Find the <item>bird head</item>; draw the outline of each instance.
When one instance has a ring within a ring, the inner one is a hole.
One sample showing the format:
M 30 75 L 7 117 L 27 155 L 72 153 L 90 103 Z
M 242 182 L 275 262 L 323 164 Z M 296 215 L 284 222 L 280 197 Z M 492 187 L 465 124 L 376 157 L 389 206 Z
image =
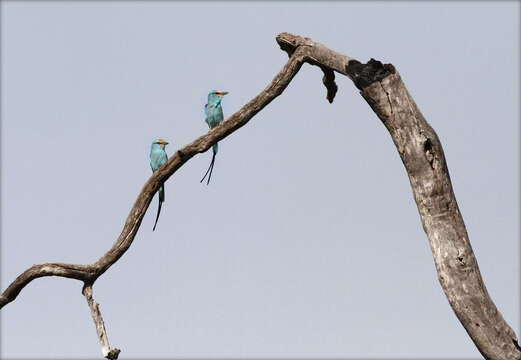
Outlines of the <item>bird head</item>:
M 154 144 L 158 146 L 163 149 L 165 148 L 165 147 L 168 143 L 168 142 L 162 139 L 158 139 L 153 142 L 153 144 Z
M 218 103 L 221 101 L 222 97 L 229 93 L 226 91 L 212 90 L 208 95 L 208 104 L 211 104 Z

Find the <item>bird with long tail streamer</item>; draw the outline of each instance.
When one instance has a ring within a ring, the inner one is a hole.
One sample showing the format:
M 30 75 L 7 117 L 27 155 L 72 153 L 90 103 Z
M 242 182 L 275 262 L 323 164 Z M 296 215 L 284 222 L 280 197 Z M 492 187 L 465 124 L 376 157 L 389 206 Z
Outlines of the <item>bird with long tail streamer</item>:
M 208 102 L 205 106 L 205 121 L 211 129 L 220 124 L 224 119 L 223 115 L 223 111 L 221 106 L 221 102 L 224 95 L 229 93 L 225 91 L 221 91 L 213 90 L 208 95 Z M 203 177 L 200 182 L 202 183 L 208 174 L 207 185 L 209 184 L 213 169 L 216 155 L 218 150 L 218 142 L 212 146 L 213 154 L 212 159 L 210 165 L 208 169 Z
M 153 172 L 157 171 L 160 167 L 166 163 L 168 159 L 165 149 L 165 146 L 169 143 L 162 139 L 158 139 L 153 142 L 151 146 L 150 159 L 150 165 Z M 155 230 L 160 213 L 162 204 L 165 200 L 165 195 L 164 184 L 162 184 L 158 192 L 158 199 L 159 197 L 157 214 L 154 225 L 153 230 L 154 232 Z

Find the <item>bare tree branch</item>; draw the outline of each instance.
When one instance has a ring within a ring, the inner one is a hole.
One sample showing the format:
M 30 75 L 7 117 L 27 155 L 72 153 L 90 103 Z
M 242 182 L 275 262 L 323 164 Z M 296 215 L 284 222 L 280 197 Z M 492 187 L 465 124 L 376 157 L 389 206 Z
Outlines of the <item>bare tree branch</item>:
M 38 265 L 34 265 L 25 271 L 15 279 L 3 293 L 0 297 L 0 308 L 1 308 L 10 302 L 16 299 L 16 298 L 20 292 L 28 283 L 37 278 L 48 276 L 57 276 L 75 279 L 85 281 L 89 279 L 93 274 L 93 267 L 86 265 L 79 265 L 59 263 L 46 263 Z
M 213 145 L 244 125 L 275 98 L 280 95 L 301 67 L 305 57 L 305 49 L 302 49 L 289 59 L 285 66 L 273 80 L 271 84 L 252 100 L 218 126 L 208 131 L 208 133 L 202 136 L 175 152 L 168 162 L 155 172 L 144 185 L 133 206 L 126 220 L 123 230 L 110 250 L 94 263 L 90 265 L 79 265 L 55 263 L 49 263 L 38 265 L 34 265 L 19 276 L 4 292 L 0 297 L 0 308 L 13 301 L 24 287 L 34 279 L 47 276 L 58 276 L 70 278 L 92 283 L 120 258 L 130 246 L 140 226 L 141 222 L 152 199 L 162 183 L 175 173 L 181 166 L 196 154 L 205 152 Z
M 119 349 L 110 349 L 108 339 L 105 328 L 103 319 L 101 313 L 99 309 L 99 304 L 93 299 L 92 294 L 92 285 L 84 285 L 82 292 L 86 299 L 91 312 L 100 344 L 102 349 L 103 357 L 113 360 L 118 358 L 120 351 Z
M 362 95 L 389 131 L 407 171 L 424 229 L 429 239 L 440 283 L 454 312 L 485 359 L 521 359 L 521 351 L 515 334 L 498 311 L 488 293 L 481 277 L 453 191 L 441 144 L 435 132 L 425 120 L 407 90 L 394 66 L 372 60 L 365 64 L 333 51 L 310 39 L 282 32 L 276 38 L 280 46 L 290 57 L 285 66 L 262 92 L 221 124 L 179 150 L 145 183 L 128 216 L 121 234 L 110 250 L 92 265 L 49 264 L 35 265 L 19 276 L 0 297 L 0 308 L 14 300 L 24 286 L 34 279 L 44 276 L 59 276 L 77 279 L 85 282 L 84 293 L 93 314 L 104 355 L 111 355 L 108 343 L 102 320 L 97 304 L 92 299 L 92 283 L 125 253 L 132 243 L 151 200 L 161 185 L 186 162 L 195 155 L 206 151 L 213 145 L 246 124 L 252 117 L 282 93 L 304 62 L 320 67 L 324 73 L 323 83 L 326 87 L 328 101 L 332 102 L 337 90 L 333 72 L 348 76 L 361 91 Z
M 49 263 L 33 266 L 20 275 L 4 292 L 0 297 L 0 308 L 13 301 L 24 287 L 34 279 L 46 276 L 58 276 L 76 279 L 85 282 L 84 293 L 91 309 L 98 333 L 104 356 L 111 356 L 115 359 L 119 354 L 119 349 L 109 349 L 102 318 L 96 303 L 92 299 L 92 284 L 125 253 L 132 243 L 147 209 L 154 195 L 162 184 L 186 162 L 195 155 L 206 151 L 214 144 L 246 124 L 252 117 L 260 111 L 275 98 L 281 94 L 301 67 L 305 57 L 305 48 L 295 52 L 269 86 L 253 99 L 225 121 L 194 141 L 175 152 L 168 162 L 154 173 L 144 185 L 130 212 L 120 235 L 110 250 L 94 263 L 90 265 L 80 265 Z

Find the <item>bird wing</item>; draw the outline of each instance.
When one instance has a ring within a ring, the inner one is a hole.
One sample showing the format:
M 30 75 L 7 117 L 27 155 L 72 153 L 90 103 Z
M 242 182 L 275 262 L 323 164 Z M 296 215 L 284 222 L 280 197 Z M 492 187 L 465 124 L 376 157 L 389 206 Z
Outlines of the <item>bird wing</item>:
M 159 149 L 159 150 L 152 151 L 150 155 L 150 163 L 151 167 L 154 172 L 160 167 L 167 162 L 168 158 L 166 153 L 163 149 Z
M 223 121 L 223 114 L 222 107 L 220 106 L 211 106 L 206 110 L 207 115 L 205 120 L 209 126 L 211 128 L 215 127 Z
M 204 113 L 205 111 L 205 121 L 208 125 L 210 128 L 210 124 L 208 120 L 208 104 L 205 104 Z

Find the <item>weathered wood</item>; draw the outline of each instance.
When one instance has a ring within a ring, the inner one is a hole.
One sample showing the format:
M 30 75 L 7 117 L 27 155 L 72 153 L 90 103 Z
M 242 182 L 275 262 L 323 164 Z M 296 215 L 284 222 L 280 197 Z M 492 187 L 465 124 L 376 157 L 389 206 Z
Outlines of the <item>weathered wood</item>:
M 252 117 L 260 111 L 274 99 L 281 94 L 299 70 L 304 61 L 306 50 L 301 48 L 291 57 L 283 68 L 263 91 L 225 121 L 194 141 L 175 152 L 168 162 L 155 172 L 144 185 L 131 209 L 121 233 L 112 247 L 92 265 L 81 265 L 54 263 L 35 265 L 23 272 L 0 296 L 0 308 L 15 300 L 22 289 L 34 279 L 47 276 L 57 276 L 75 279 L 85 282 L 84 292 L 93 315 L 104 356 L 115 359 L 119 355 L 120 349 L 108 349 L 108 340 L 105 345 L 106 335 L 104 326 L 99 327 L 103 322 L 96 303 L 92 299 L 91 287 L 99 276 L 109 269 L 128 249 L 132 243 L 153 197 L 161 185 L 166 181 L 185 163 L 195 155 L 206 151 L 216 143 L 246 124 Z
M 34 265 L 17 277 L 0 296 L 0 308 L 1 308 L 10 302 L 16 299 L 21 290 L 30 282 L 35 279 L 48 276 L 56 276 L 70 278 L 85 281 L 89 279 L 93 274 L 94 269 L 87 265 L 81 265 L 58 263 L 43 263 L 45 264 Z
M 282 49 L 291 54 L 301 46 L 309 48 L 315 64 L 329 64 L 328 67 L 351 78 L 363 96 L 388 130 L 397 148 L 408 175 L 424 229 L 428 237 L 440 283 L 453 310 L 480 352 L 487 359 L 521 359 L 521 352 L 516 335 L 497 309 L 487 291 L 479 270 L 453 191 L 442 147 L 436 133 L 423 117 L 392 64 L 384 64 L 372 59 L 366 65 L 337 53 L 324 51 L 324 46 L 302 37 L 284 33 L 276 38 Z
M 92 294 L 92 285 L 84 285 L 82 292 L 86 299 L 89 306 L 96 330 L 101 347 L 103 356 L 104 357 L 111 360 L 114 360 L 118 358 L 120 351 L 119 349 L 111 349 L 109 345 L 108 337 L 106 333 L 104 322 L 99 308 L 99 304 L 93 299 Z
M 216 143 L 246 124 L 250 119 L 267 105 L 275 98 L 280 95 L 301 67 L 305 58 L 306 50 L 302 49 L 291 57 L 281 71 L 263 91 L 222 123 L 187 145 L 175 152 L 165 165 L 152 174 L 141 190 L 127 217 L 123 230 L 116 241 L 110 249 L 92 265 L 82 265 L 55 263 L 50 263 L 34 265 L 19 276 L 0 296 L 0 308 L 13 301 L 27 284 L 36 278 L 48 276 L 57 276 L 71 278 L 92 284 L 100 276 L 122 256 L 130 246 L 140 226 L 142 220 L 154 195 L 162 184 L 166 181 L 185 163 L 196 154 L 205 152 Z
M 521 359 L 521 354 L 515 333 L 505 321 L 490 297 L 483 282 L 453 190 L 442 146 L 435 132 L 426 121 L 407 90 L 397 71 L 362 89 L 361 93 L 388 130 L 397 148 L 407 172 L 424 229 L 428 237 L 440 283 L 452 308 L 478 349 L 486 359 Z
M 145 183 L 130 212 L 120 235 L 110 250 L 92 265 L 77 265 L 56 263 L 35 265 L 24 272 L 0 295 L 0 308 L 11 302 L 30 281 L 42 276 L 59 276 L 77 279 L 85 283 L 84 292 L 95 322 L 104 356 L 118 356 L 119 350 L 109 348 L 104 327 L 99 308 L 92 298 L 92 284 L 120 258 L 131 245 L 152 198 L 163 182 L 167 181 L 182 165 L 195 155 L 206 151 L 216 143 L 246 124 L 250 119 L 283 92 L 304 62 L 319 66 L 324 73 L 323 82 L 327 89 L 327 100 L 332 102 L 337 91 L 337 86 L 334 80 L 334 72 L 348 76 L 361 91 L 362 95 L 389 131 L 408 174 L 423 226 L 429 240 L 439 280 L 453 310 L 485 359 L 521 359 L 521 351 L 515 334 L 498 311 L 487 292 L 468 238 L 465 226 L 457 205 L 441 144 L 435 132 L 424 119 L 395 69 L 391 64 L 384 65 L 372 59 L 366 65 L 338 53 L 310 39 L 282 32 L 276 39 L 280 46 L 290 57 L 285 66 L 262 92 L 221 124 L 179 150 Z

